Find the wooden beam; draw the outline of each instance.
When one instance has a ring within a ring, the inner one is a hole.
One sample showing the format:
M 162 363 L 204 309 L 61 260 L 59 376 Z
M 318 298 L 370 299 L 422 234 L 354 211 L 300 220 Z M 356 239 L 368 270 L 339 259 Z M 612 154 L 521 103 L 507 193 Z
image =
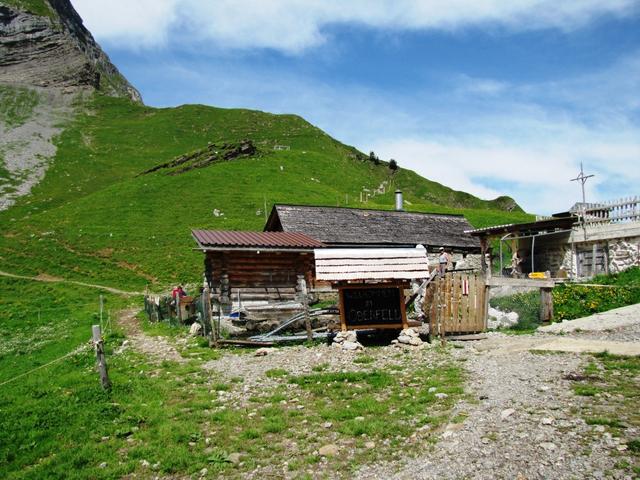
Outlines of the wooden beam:
M 513 287 L 525 287 L 548 288 L 553 288 L 557 282 L 551 279 L 522 279 L 503 277 L 491 277 L 487 279 L 487 286 L 494 287 L 512 286 Z

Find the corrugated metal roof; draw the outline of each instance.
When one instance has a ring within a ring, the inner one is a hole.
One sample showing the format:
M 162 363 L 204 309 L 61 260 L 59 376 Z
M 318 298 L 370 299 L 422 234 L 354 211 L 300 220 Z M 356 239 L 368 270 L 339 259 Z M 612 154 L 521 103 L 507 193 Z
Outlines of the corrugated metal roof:
M 495 235 L 513 232 L 521 232 L 525 231 L 531 233 L 535 233 L 543 231 L 552 231 L 555 229 L 569 229 L 578 221 L 578 217 L 567 217 L 551 218 L 537 221 L 517 224 L 508 224 L 492 226 L 473 230 L 468 230 L 465 232 L 472 236 L 491 235 Z
M 403 248 L 371 249 L 339 249 L 331 248 L 315 251 L 316 275 L 318 280 L 340 281 L 351 280 L 373 280 L 420 279 L 429 277 L 429 267 L 425 247 L 418 247 L 413 249 Z
M 261 232 L 239 231 L 194 230 L 192 230 L 192 235 L 200 249 L 243 248 L 295 249 L 300 249 L 311 250 L 324 247 L 324 244 L 317 240 L 304 234 L 292 232 Z

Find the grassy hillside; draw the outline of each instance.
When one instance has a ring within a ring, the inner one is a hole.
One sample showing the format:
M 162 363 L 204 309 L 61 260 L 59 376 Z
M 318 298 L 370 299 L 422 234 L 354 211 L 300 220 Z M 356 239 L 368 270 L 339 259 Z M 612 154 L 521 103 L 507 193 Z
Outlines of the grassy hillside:
M 529 219 L 525 213 L 495 210 L 495 204 L 452 190 L 402 168 L 394 174 L 383 161 L 378 166 L 357 150 L 339 143 L 299 117 L 235 109 L 222 109 L 197 105 L 160 109 L 138 105 L 126 100 L 96 95 L 57 139 L 58 153 L 44 180 L 10 210 L 0 213 L 0 223 L 5 227 L 0 238 L 0 269 L 27 274 L 45 273 L 73 279 L 94 280 L 125 288 L 161 287 L 178 280 L 199 279 L 202 260 L 194 250 L 189 228 L 240 229 L 260 230 L 273 203 L 336 204 L 372 208 L 393 208 L 393 189 L 402 187 L 410 210 L 463 213 L 476 226 Z M 140 173 L 194 151 L 228 151 L 248 139 L 257 150 L 251 155 L 229 161 L 221 158 L 210 165 L 176 174 L 175 169 L 161 169 L 145 175 Z M 384 184 L 386 192 L 372 196 L 367 203 L 360 203 L 360 192 L 365 188 L 372 192 Z M 287 146 L 288 150 L 274 150 L 275 145 Z

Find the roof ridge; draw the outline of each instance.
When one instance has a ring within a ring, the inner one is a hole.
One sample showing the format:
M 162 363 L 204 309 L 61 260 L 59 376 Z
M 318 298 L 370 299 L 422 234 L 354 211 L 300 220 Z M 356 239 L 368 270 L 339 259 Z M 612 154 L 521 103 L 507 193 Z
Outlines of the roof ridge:
M 412 211 L 403 211 L 379 209 L 373 209 L 344 206 L 331 206 L 315 205 L 295 204 L 277 203 L 273 205 L 274 208 L 283 207 L 290 207 L 319 208 L 339 209 L 346 210 L 354 210 L 389 213 L 426 215 L 441 216 L 446 216 L 466 218 L 463 214 L 455 213 L 422 212 Z

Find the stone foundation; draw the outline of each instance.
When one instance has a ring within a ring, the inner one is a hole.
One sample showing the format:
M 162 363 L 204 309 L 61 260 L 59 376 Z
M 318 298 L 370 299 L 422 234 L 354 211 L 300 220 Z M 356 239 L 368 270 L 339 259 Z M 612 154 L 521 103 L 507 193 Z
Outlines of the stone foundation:
M 640 237 L 633 237 L 635 238 L 617 239 L 619 240 L 609 242 L 609 273 L 618 273 L 634 266 L 640 266 Z

